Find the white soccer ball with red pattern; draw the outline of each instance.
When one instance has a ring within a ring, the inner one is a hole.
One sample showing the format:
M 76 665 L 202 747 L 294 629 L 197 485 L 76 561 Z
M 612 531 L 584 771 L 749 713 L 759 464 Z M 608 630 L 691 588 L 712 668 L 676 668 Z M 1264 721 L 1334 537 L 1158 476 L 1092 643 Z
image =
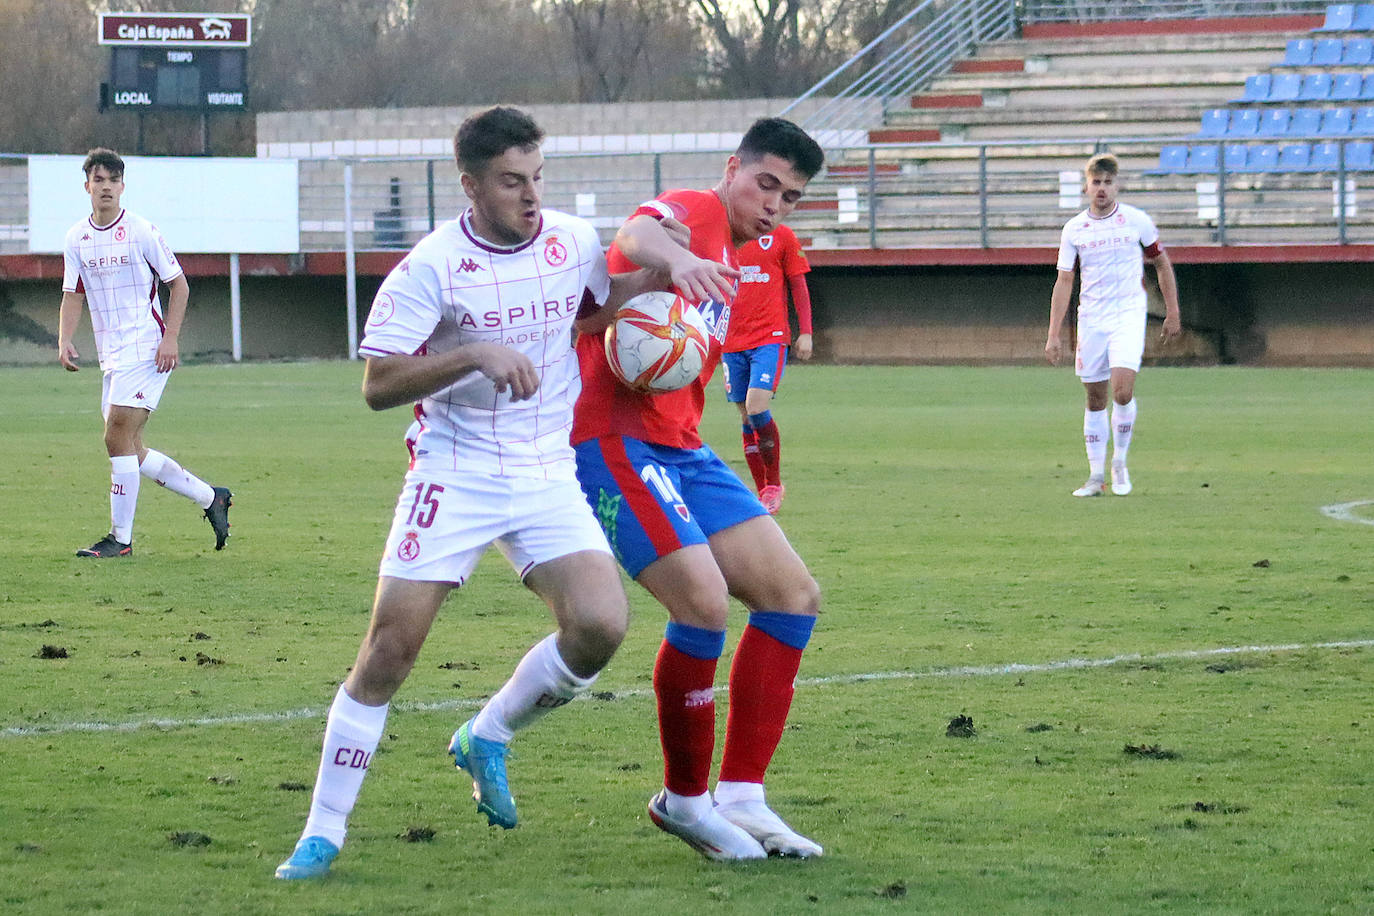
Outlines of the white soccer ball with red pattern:
M 711 336 L 705 321 L 695 306 L 674 293 L 657 291 L 642 294 L 631 299 L 620 308 L 605 335 L 605 350 L 611 369 L 623 383 L 635 390 L 654 394 L 674 391 L 685 387 L 700 375 L 708 357 Z

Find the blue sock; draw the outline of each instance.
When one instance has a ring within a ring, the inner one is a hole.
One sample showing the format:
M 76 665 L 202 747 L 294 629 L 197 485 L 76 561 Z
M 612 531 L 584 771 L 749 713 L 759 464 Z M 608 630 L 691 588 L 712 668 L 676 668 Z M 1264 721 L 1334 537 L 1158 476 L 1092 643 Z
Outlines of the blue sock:
M 757 430 L 767 426 L 772 421 L 771 410 L 762 411 L 764 412 L 749 415 L 749 425 Z
M 749 614 L 749 624 L 790 647 L 799 650 L 804 649 L 809 640 L 817 618 L 811 615 L 792 614 L 777 612 L 762 612 L 756 611 Z
M 671 621 L 665 627 L 665 638 L 668 643 L 684 654 L 697 659 L 718 659 L 723 652 L 726 636 L 725 630 L 716 631 Z

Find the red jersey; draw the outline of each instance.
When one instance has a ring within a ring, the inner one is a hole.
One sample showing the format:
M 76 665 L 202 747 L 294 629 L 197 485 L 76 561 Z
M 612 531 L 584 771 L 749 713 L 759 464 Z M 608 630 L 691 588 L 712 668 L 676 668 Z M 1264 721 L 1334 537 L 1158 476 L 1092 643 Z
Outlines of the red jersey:
M 732 306 L 728 338 L 724 347 L 724 352 L 738 352 L 765 345 L 790 342 L 790 329 L 788 319 L 788 282 L 791 278 L 810 272 L 810 266 L 794 233 L 786 225 L 779 225 L 771 234 L 747 243 L 737 251 L 742 273 L 738 294 Z M 809 307 L 804 316 L 799 309 L 799 324 L 802 333 L 811 333 Z
M 705 402 L 705 389 L 715 370 L 730 321 L 731 305 L 709 300 L 696 304 L 711 332 L 711 348 L 701 374 L 691 384 L 677 391 L 654 395 L 637 392 L 624 385 L 613 375 L 605 355 L 604 334 L 579 336 L 576 346 L 583 388 L 575 404 L 571 441 L 573 445 L 604 436 L 621 435 L 669 447 L 695 449 L 703 445 L 697 430 Z M 671 216 L 691 229 L 690 250 L 699 257 L 738 267 L 726 208 L 713 191 L 674 190 L 640 206 L 631 217 L 643 214 L 659 218 Z M 609 272 L 615 274 L 633 271 L 638 268 L 613 244 L 607 255 Z

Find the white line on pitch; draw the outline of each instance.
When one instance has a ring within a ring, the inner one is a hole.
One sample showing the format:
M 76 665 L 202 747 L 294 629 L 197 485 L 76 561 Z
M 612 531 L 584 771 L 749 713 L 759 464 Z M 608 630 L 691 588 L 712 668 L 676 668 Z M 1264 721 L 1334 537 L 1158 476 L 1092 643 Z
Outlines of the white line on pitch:
M 1369 518 L 1358 515 L 1353 510 L 1360 506 L 1374 505 L 1374 500 L 1359 500 L 1350 502 L 1329 505 L 1321 507 L 1321 512 L 1331 518 L 1342 521 L 1347 521 L 1374 526 L 1374 518 Z
M 1344 641 L 1222 647 L 1208 649 L 1171 651 L 1147 654 L 1132 653 L 1093 659 L 1075 658 L 1039 663 L 1013 663 L 998 665 L 947 667 L 928 670 L 853 674 L 797 679 L 796 687 L 839 685 L 875 681 L 956 677 L 981 677 L 1103 668 L 1125 663 L 1176 660 L 1194 660 L 1221 656 L 1374 647 L 1374 639 Z M 326 717 L 328 710 L 324 708 L 301 708 L 277 712 L 252 713 L 184 719 L 157 718 L 114 722 L 74 722 L 49 725 L 10 726 L 0 729 L 0 738 L 61 735 L 73 733 L 128 732 L 146 729 L 168 729 L 283 722 Z M 396 703 L 393 710 L 408 712 L 446 711 L 481 708 L 482 699 L 456 698 L 442 701 Z M 639 688 L 612 692 L 615 699 L 651 696 L 652 690 Z M 729 687 L 716 687 L 717 692 L 726 693 Z

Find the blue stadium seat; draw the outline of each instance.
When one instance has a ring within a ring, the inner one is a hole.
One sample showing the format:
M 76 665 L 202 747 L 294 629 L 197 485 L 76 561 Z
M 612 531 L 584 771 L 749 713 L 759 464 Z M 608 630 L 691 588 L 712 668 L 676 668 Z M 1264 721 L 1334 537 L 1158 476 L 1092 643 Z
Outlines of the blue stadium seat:
M 1336 172 L 1338 168 L 1339 147 L 1337 143 L 1330 141 L 1313 144 L 1311 148 L 1306 169 L 1312 171 L 1325 171 Z
M 1340 107 L 1322 111 L 1321 121 L 1317 131 L 1318 135 L 1326 137 L 1335 137 L 1346 136 L 1351 133 L 1353 118 L 1353 109 L 1346 107 Z
M 1258 128 L 1262 112 L 1258 109 L 1239 109 L 1231 112 L 1229 125 L 1226 133 L 1227 137 L 1247 137 L 1254 136 Z
M 1308 137 L 1316 135 L 1319 129 L 1323 110 L 1315 108 L 1299 108 L 1294 110 L 1293 115 L 1289 123 L 1286 135 L 1297 137 Z
M 1216 173 L 1218 169 L 1218 149 L 1216 145 L 1210 144 L 1190 146 L 1184 172 L 1191 174 L 1207 174 Z
M 1329 98 L 1333 83 L 1333 76 L 1329 73 L 1312 73 L 1302 76 L 1301 86 L 1297 99 L 1301 101 L 1323 101 Z
M 1323 25 L 1313 30 L 1317 32 L 1334 31 L 1346 31 L 1352 29 L 1355 13 L 1355 4 L 1334 4 L 1327 6 Z
M 1285 55 L 1281 65 L 1288 66 L 1306 66 L 1311 64 L 1314 47 L 1314 41 L 1310 39 L 1291 39 L 1287 41 Z
M 1274 102 L 1298 100 L 1303 85 L 1304 77 L 1298 74 L 1282 73 L 1274 75 L 1271 81 L 1268 96 L 1260 100 Z
M 1360 100 L 1374 101 L 1374 73 L 1368 73 L 1363 76 L 1362 88 L 1359 96 Z
M 1342 73 L 1335 75 L 1331 92 L 1329 98 L 1334 101 L 1353 101 L 1360 99 L 1363 83 L 1363 76 L 1359 73 Z
M 1277 170 L 1279 147 L 1275 144 L 1262 144 L 1250 147 L 1244 172 L 1271 172 Z
M 1356 7 L 1352 21 L 1351 29 L 1355 31 L 1374 31 L 1374 4 L 1361 4 Z
M 1343 49 L 1343 41 L 1337 38 L 1318 39 L 1315 43 L 1311 60 L 1311 66 L 1333 66 L 1339 64 Z
M 1227 131 L 1231 112 L 1227 109 L 1209 109 L 1202 112 L 1200 129 L 1196 136 L 1201 137 L 1217 137 L 1225 135 Z
M 1374 62 L 1374 40 L 1363 38 L 1353 38 L 1345 41 L 1341 60 L 1341 65 L 1354 66 L 1364 66 Z
M 1174 174 L 1181 173 L 1185 170 L 1188 156 L 1188 147 L 1184 145 L 1166 145 L 1161 148 L 1158 167 L 1152 172 L 1160 174 Z
M 1227 144 L 1224 150 L 1223 159 L 1226 172 L 1237 172 L 1245 170 L 1249 148 L 1246 144 Z
M 1243 96 L 1229 101 L 1234 103 L 1255 102 L 1262 102 L 1267 100 L 1270 94 L 1272 79 L 1271 74 L 1259 74 L 1246 77 Z
M 1369 171 L 1374 170 L 1374 141 L 1357 141 L 1346 144 L 1345 161 L 1347 171 Z
M 1353 119 L 1351 133 L 1355 135 L 1369 137 L 1374 136 L 1374 107 L 1357 108 Z
M 1287 133 L 1292 114 L 1289 108 L 1271 108 L 1263 111 L 1257 132 L 1259 137 L 1279 137 Z
M 1279 151 L 1277 166 L 1277 171 L 1307 171 L 1310 155 L 1310 147 L 1307 143 L 1285 144 Z

